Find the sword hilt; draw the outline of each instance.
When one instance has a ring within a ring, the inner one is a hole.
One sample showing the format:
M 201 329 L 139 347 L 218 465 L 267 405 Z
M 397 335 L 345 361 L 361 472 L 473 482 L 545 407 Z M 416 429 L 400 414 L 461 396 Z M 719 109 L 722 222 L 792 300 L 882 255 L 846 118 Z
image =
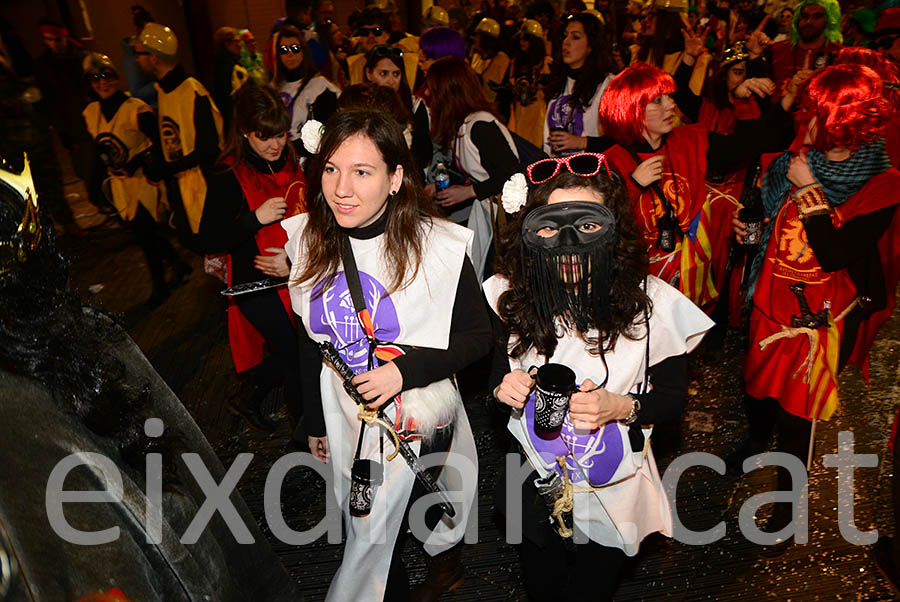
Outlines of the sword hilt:
M 791 326 L 797 328 L 806 328 L 815 329 L 828 324 L 826 311 L 812 312 L 805 297 L 805 290 L 806 284 L 802 282 L 797 282 L 788 287 L 796 295 L 801 314 L 800 315 L 791 317 Z

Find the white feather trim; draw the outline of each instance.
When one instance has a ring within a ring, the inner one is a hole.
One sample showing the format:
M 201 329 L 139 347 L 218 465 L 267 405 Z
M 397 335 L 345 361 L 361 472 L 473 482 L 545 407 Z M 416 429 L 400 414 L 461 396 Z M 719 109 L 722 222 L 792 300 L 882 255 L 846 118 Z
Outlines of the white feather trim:
M 448 378 L 432 383 L 425 387 L 410 389 L 401 393 L 399 424 L 405 425 L 414 420 L 415 430 L 420 433 L 427 439 L 433 436 L 438 426 L 447 424 L 452 422 L 459 408 L 462 404 L 460 393 L 452 380 Z

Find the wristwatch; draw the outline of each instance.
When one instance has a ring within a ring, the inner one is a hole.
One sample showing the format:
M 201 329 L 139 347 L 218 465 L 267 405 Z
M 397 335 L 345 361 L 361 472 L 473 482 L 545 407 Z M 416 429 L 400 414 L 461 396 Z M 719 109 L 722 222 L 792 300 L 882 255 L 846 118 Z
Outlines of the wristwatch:
M 630 413 L 625 419 L 620 421 L 625 425 L 629 426 L 636 422 L 640 412 L 641 408 L 641 403 L 639 399 L 636 394 L 632 393 L 628 393 L 627 396 L 631 398 L 633 402 L 632 408 Z

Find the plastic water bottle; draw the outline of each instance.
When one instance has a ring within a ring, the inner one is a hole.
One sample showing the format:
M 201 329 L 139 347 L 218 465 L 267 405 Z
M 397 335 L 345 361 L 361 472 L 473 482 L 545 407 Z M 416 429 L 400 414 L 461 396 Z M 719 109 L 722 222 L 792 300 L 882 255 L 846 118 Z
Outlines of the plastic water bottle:
M 435 190 L 438 191 L 444 190 L 450 186 L 450 175 L 446 167 L 443 162 L 439 162 L 436 167 L 435 176 Z

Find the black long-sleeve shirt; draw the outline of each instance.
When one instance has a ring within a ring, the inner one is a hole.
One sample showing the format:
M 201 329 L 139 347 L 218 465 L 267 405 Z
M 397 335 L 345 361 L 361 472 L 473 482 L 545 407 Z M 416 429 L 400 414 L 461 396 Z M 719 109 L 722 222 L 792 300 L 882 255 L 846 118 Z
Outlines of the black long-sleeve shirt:
M 734 133 L 726 135 L 708 131 L 708 144 L 706 154 L 707 170 L 723 170 L 754 158 L 764 152 L 777 152 L 785 149 L 789 143 L 792 132 L 792 126 L 789 114 L 781 107 L 780 103 L 775 103 L 769 111 L 760 119 L 738 121 Z M 656 152 L 645 139 L 641 139 L 629 149 L 636 153 L 651 153 Z
M 500 194 L 505 183 L 513 174 L 521 171 L 521 165 L 507 140 L 496 123 L 487 121 L 477 121 L 471 128 L 471 139 L 479 152 L 481 165 L 490 176 L 488 180 L 482 181 L 471 180 L 477 198 L 484 199 L 496 194 Z
M 255 281 L 266 277 L 253 264 L 255 257 L 261 253 L 254 236 L 263 226 L 256 217 L 255 211 L 250 210 L 242 189 L 233 170 L 220 168 L 208 177 L 207 196 L 198 233 L 199 246 L 203 253 L 210 254 L 229 252 L 232 257 L 232 285 Z M 286 152 L 275 162 L 268 162 L 254 154 L 249 153 L 242 159 L 262 175 L 268 175 L 270 167 L 273 173 L 280 172 L 286 166 Z
M 846 268 L 859 294 L 870 299 L 865 304 L 865 311 L 876 311 L 886 306 L 887 295 L 877 243 L 892 221 L 897 208 L 896 204 L 851 219 L 839 229 L 835 229 L 829 214 L 813 215 L 806 218 L 804 226 L 810 246 L 818 262 L 825 272 L 833 272 Z
M 465 256 L 458 282 L 452 313 L 448 349 L 413 348 L 393 361 L 402 374 L 404 390 L 421 387 L 448 377 L 490 353 L 492 332 L 488 313 L 474 269 L 469 259 Z M 305 423 L 308 436 L 325 436 L 325 426 L 320 392 L 318 388 L 321 363 L 316 345 L 305 334 L 300 337 L 301 377 L 303 388 Z M 369 239 L 383 234 L 388 216 L 386 211 L 380 219 L 368 226 L 345 231 L 350 238 Z M 306 388 L 315 383 L 316 390 L 313 394 Z

